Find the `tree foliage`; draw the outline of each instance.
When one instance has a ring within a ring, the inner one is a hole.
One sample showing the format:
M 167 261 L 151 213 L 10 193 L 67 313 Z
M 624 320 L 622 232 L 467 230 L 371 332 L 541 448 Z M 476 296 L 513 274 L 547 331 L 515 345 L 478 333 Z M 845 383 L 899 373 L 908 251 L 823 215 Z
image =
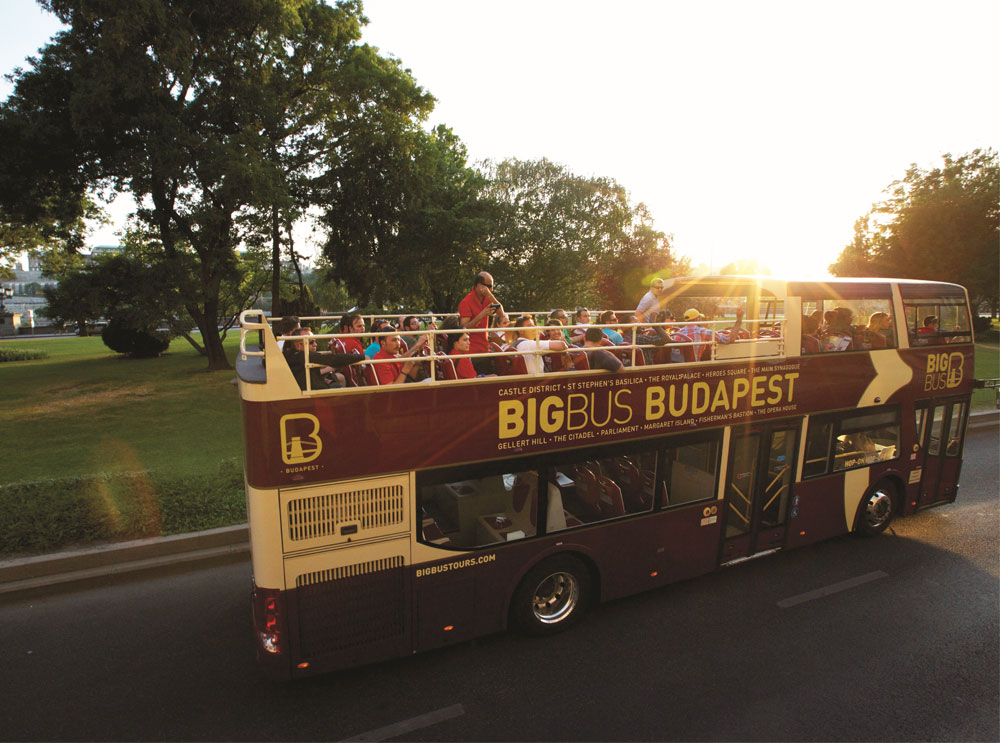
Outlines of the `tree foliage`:
M 942 166 L 926 170 L 912 164 L 902 179 L 890 185 L 884 200 L 874 205 L 870 212 L 856 221 L 854 238 L 829 269 L 836 275 L 866 275 L 947 281 L 965 285 L 975 306 L 986 305 L 995 314 L 998 308 L 1000 264 L 998 245 L 1000 225 L 1000 168 L 996 151 L 978 149 L 959 157 L 944 154 Z
M 0 154 L 0 173 L 22 165 L 21 192 L 41 196 L 66 210 L 95 184 L 133 193 L 141 222 L 155 232 L 171 276 L 187 277 L 177 285 L 187 312 L 200 330 L 210 368 L 228 368 L 217 324 L 223 302 L 219 292 L 238 275 L 237 246 L 264 243 L 266 215 L 288 215 L 309 197 L 309 182 L 321 161 L 344 156 L 342 141 L 358 116 L 406 121 L 427 111 L 431 102 L 397 61 L 381 59 L 372 48 L 358 44 L 364 19 L 359 0 L 342 0 L 333 7 L 317 0 L 229 0 L 220 4 L 197 0 L 41 0 L 68 26 L 15 81 L 15 89 L 0 113 L 0 131 L 22 145 L 14 155 Z M 0 188 L 0 196 L 11 201 L 10 211 L 29 223 L 30 211 L 14 187 Z
M 652 227 L 651 217 L 643 204 L 632 205 L 625 189 L 610 178 L 580 176 L 549 160 L 525 161 L 510 159 L 497 163 L 487 163 L 487 195 L 494 207 L 494 222 L 485 246 L 487 266 L 502 289 L 502 296 L 509 306 L 540 308 L 598 303 L 624 310 L 633 305 L 645 290 L 642 284 L 652 272 L 668 273 L 677 265 L 670 249 L 670 238 Z
M 484 178 L 467 164 L 466 148 L 450 130 L 442 125 L 427 133 L 407 121 L 373 121 L 367 113 L 356 120 L 346 138 L 345 155 L 332 164 L 324 180 L 324 221 L 329 233 L 323 253 L 331 274 L 341 278 L 360 305 L 393 308 L 402 306 L 425 307 L 440 312 L 453 311 L 484 256 L 480 245 L 489 226 L 487 209 L 480 198 Z

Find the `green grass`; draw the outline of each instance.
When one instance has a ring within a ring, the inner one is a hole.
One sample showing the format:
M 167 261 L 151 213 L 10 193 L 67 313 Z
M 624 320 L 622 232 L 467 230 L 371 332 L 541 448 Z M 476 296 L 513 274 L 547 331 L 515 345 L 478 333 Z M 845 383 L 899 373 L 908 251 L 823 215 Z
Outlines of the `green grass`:
M 246 518 L 242 482 L 242 444 L 238 394 L 234 371 L 207 372 L 207 363 L 184 339 L 174 340 L 167 354 L 158 359 L 136 360 L 120 357 L 106 349 L 99 337 L 4 341 L 3 348 L 45 350 L 46 359 L 7 362 L 0 366 L 0 430 L 4 431 L 5 452 L 0 469 L 0 554 L 50 550 L 76 544 L 191 531 L 242 522 Z M 239 335 L 231 333 L 226 343 L 229 358 L 234 359 Z
M 996 335 L 993 333 L 990 341 L 976 343 L 975 372 L 975 379 L 995 379 L 1000 378 L 1000 346 L 997 342 Z M 996 411 L 997 390 L 993 389 L 978 389 L 973 392 L 972 403 L 972 412 Z
M 117 356 L 108 350 L 99 338 L 61 338 L 42 341 L 5 341 L 3 346 L 40 348 L 49 354 L 43 360 L 5 363 L 0 369 L 0 428 L 6 432 L 7 454 L 0 472 L 0 484 L 43 478 L 141 470 L 162 470 L 178 474 L 194 474 L 217 470 L 220 460 L 242 456 L 238 394 L 233 371 L 207 372 L 207 362 L 183 339 L 173 341 L 167 355 L 157 359 L 135 360 Z M 234 358 L 238 337 L 232 333 L 226 341 L 230 358 Z

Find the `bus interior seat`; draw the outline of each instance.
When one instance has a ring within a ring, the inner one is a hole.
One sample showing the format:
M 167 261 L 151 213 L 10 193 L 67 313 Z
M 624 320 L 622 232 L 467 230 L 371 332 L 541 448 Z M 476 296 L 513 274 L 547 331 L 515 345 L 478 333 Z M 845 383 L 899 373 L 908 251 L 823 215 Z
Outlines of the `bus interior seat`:
M 571 352 L 571 353 L 576 371 L 586 371 L 590 370 L 589 360 L 586 353 L 582 351 Z
M 625 509 L 621 490 L 615 482 L 607 477 L 602 476 L 597 479 L 600 487 L 600 506 L 603 516 L 607 518 L 613 518 L 625 515 Z

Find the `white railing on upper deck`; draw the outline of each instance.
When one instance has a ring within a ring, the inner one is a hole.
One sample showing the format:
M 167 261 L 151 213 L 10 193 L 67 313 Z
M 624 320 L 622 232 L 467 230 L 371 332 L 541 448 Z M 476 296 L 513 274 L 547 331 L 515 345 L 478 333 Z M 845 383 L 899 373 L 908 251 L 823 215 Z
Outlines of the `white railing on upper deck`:
M 558 329 L 570 335 L 592 327 L 617 330 L 626 337 L 641 328 L 648 328 L 658 337 L 654 343 L 625 343 L 618 345 L 592 347 L 591 350 L 606 350 L 619 357 L 623 351 L 628 351 L 632 367 L 659 366 L 757 358 L 780 357 L 785 355 L 784 317 L 743 321 L 737 324 L 730 320 L 715 321 L 613 324 L 565 325 Z M 441 351 L 419 355 L 382 359 L 366 358 L 355 365 L 374 367 L 381 364 L 413 362 L 427 366 L 428 377 L 423 382 L 461 381 L 438 376 L 438 362 L 447 361 L 454 363 L 463 358 L 508 358 L 513 359 L 527 355 L 577 354 L 588 352 L 584 346 L 571 346 L 564 350 L 539 349 L 533 350 L 518 350 L 508 345 L 501 350 L 483 353 L 447 354 Z M 438 336 L 457 335 L 470 332 L 486 332 L 504 337 L 509 344 L 516 338 L 516 327 L 482 329 L 455 328 L 411 331 L 394 330 L 379 332 L 313 334 L 308 339 L 328 345 L 331 340 L 349 338 L 374 340 L 388 335 L 428 336 L 427 349 L 436 345 Z M 240 316 L 241 329 L 240 352 L 242 358 L 263 357 L 266 351 L 246 349 L 247 333 L 263 331 L 273 319 L 266 319 L 260 310 L 246 310 Z M 662 362 L 637 362 L 637 354 L 660 349 L 677 352 L 674 359 Z M 673 341 L 676 336 L 685 336 L 694 324 L 711 331 L 711 337 Z M 341 315 L 299 318 L 303 324 L 336 322 Z M 322 368 L 326 364 L 310 362 L 309 343 L 304 343 L 305 369 Z M 330 392 L 351 387 L 313 390 L 309 372 L 305 375 L 306 393 Z M 539 340 L 547 340 L 546 333 L 556 326 L 536 326 Z M 287 342 L 301 341 L 302 335 L 281 335 L 275 339 Z M 544 371 L 544 362 L 539 362 L 534 376 L 554 373 Z M 664 340 L 654 328 L 664 329 L 670 341 Z M 518 313 L 543 318 L 549 313 Z M 365 316 L 369 321 L 396 316 Z M 412 315 L 418 318 L 435 318 L 431 315 Z M 515 373 L 508 376 L 523 376 Z

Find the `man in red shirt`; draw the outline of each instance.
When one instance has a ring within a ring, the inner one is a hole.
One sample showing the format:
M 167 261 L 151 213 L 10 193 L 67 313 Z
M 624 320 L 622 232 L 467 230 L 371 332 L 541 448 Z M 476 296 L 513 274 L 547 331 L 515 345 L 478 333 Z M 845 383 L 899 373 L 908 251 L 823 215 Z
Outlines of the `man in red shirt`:
M 365 332 L 365 327 L 363 318 L 358 314 L 349 314 L 343 316 L 340 321 L 341 334 L 360 334 Z M 351 353 L 355 352 L 363 354 L 364 348 L 361 343 L 361 339 L 357 337 L 339 339 L 346 353 Z
M 376 373 L 380 386 L 399 384 L 416 381 L 414 369 L 419 362 L 407 360 L 393 363 L 383 363 L 374 365 Z M 374 356 L 374 360 L 387 359 L 407 359 L 424 347 L 427 343 L 427 335 L 421 336 L 414 345 L 403 354 L 398 354 L 401 346 L 399 335 L 392 334 L 379 337 L 381 348 Z
M 470 353 L 487 353 L 489 349 L 486 329 L 492 316 L 503 312 L 503 308 L 493 294 L 494 282 L 493 277 L 486 271 L 477 274 L 472 291 L 462 299 L 458 306 L 461 326 L 467 329 L 484 329 L 480 332 L 470 331 Z M 471 359 L 478 374 L 488 374 L 494 371 L 492 361 L 485 357 Z

